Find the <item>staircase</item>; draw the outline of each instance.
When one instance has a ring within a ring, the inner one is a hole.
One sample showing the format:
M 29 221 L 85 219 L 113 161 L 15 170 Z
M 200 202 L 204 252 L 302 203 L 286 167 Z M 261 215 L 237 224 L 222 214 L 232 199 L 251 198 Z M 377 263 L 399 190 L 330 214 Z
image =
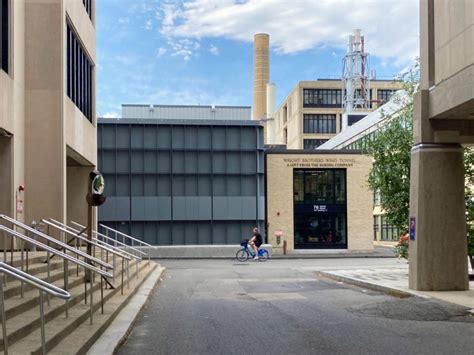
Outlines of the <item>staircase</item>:
M 68 291 L 72 296 L 68 302 L 68 314 L 66 318 L 66 301 L 51 297 L 49 299 L 49 306 L 46 295 L 44 299 L 45 331 L 46 348 L 49 353 L 85 353 L 94 342 L 102 333 L 147 277 L 159 266 L 155 263 L 146 261 L 135 261 L 130 263 L 129 281 L 125 276 L 122 296 L 120 283 L 121 263 L 117 263 L 116 278 L 116 287 L 112 289 L 104 284 L 103 295 L 104 304 L 102 313 L 101 300 L 101 285 L 97 277 L 93 287 L 93 309 L 92 326 L 90 322 L 90 287 L 88 283 L 86 292 L 84 286 L 84 271 L 69 267 Z M 4 287 L 5 307 L 8 345 L 10 354 L 42 353 L 41 341 L 39 303 L 38 290 L 28 285 L 23 285 L 23 297 L 21 297 L 21 281 L 8 279 Z M 38 252 L 36 256 L 31 257 L 28 273 L 45 281 L 48 280 L 45 263 L 46 253 Z M 50 265 L 50 282 L 59 287 L 64 288 L 63 270 L 63 261 L 52 259 Z M 20 267 L 20 261 L 15 254 L 14 266 Z M 0 338 L 0 350 L 3 350 L 3 338 Z M 136 268 L 138 262 L 138 275 Z
M 48 261 L 46 251 L 29 252 L 27 265 L 25 252 L 0 253 L 0 260 L 26 272 L 30 275 L 68 291 L 71 296 L 67 301 L 44 294 L 43 299 L 44 318 L 40 317 L 40 299 L 38 289 L 13 277 L 3 275 L 3 291 L 8 353 L 13 354 L 43 354 L 41 323 L 44 319 L 44 347 L 47 353 L 68 354 L 85 354 L 151 273 L 160 268 L 157 263 L 137 258 L 122 258 L 117 255 L 113 259 L 114 270 L 106 270 L 115 277 L 106 279 L 97 274 L 93 274 L 92 282 L 85 282 L 85 268 L 66 261 L 59 254 Z M 95 257 L 112 265 L 112 257 L 96 249 Z M 0 351 L 4 351 L 4 340 L 0 330 Z M 115 252 L 122 251 L 116 247 Z M 67 255 L 72 254 L 69 249 Z

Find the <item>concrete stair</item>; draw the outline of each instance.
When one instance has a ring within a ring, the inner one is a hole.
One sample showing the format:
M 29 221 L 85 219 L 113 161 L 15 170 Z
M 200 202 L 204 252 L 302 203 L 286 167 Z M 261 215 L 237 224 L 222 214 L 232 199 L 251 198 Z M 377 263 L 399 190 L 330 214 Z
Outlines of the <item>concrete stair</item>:
M 68 290 L 72 296 L 67 303 L 57 298 L 50 297 L 49 306 L 45 295 L 44 302 L 46 346 L 48 353 L 85 353 L 94 342 L 102 333 L 147 277 L 159 266 L 155 263 L 146 261 L 132 261 L 129 267 L 129 284 L 127 288 L 127 275 L 125 271 L 123 295 L 121 293 L 121 262 L 116 263 L 115 289 L 109 288 L 107 284 L 103 282 L 104 313 L 101 309 L 101 288 L 100 277 L 96 275 L 93 290 L 93 325 L 90 324 L 90 283 L 87 284 L 87 304 L 85 303 L 84 272 L 81 267 L 78 275 L 76 266 L 69 262 L 68 273 Z M 9 354 L 42 353 L 39 305 L 39 294 L 38 290 L 29 285 L 23 285 L 23 297 L 21 297 L 21 282 L 9 279 L 4 287 L 5 306 Z M 44 261 L 46 256 L 30 256 L 28 273 L 48 282 L 47 265 Z M 64 266 L 61 259 L 54 258 L 50 262 L 50 282 L 64 289 Z M 0 350 L 3 350 L 3 340 L 0 333 Z M 14 265 L 19 268 L 20 264 L 14 259 Z M 66 308 L 68 308 L 68 317 L 66 317 Z

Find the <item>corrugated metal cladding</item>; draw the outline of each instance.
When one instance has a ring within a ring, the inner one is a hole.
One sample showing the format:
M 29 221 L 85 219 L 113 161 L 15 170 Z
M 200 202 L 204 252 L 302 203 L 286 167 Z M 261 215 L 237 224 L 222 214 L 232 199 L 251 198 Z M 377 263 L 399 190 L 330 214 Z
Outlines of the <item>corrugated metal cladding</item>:
M 204 121 L 113 119 L 101 119 L 98 124 L 98 142 L 99 168 L 105 176 L 107 201 L 99 210 L 99 221 L 154 245 L 233 244 L 239 243 L 243 237 L 249 236 L 254 226 L 264 227 L 264 152 L 262 127 L 251 121 Z
M 251 108 L 244 106 L 207 106 L 153 105 L 122 105 L 122 118 L 127 119 L 189 119 L 212 120 L 251 120 Z

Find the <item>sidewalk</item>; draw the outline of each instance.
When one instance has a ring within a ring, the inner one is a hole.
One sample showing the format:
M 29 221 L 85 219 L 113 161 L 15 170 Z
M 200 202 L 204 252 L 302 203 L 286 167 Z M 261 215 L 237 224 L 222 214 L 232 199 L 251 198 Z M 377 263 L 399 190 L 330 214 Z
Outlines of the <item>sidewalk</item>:
M 330 258 L 395 258 L 392 248 L 384 246 L 375 246 L 373 251 L 363 252 L 358 251 L 338 250 L 333 249 L 321 250 L 313 250 L 315 249 L 299 251 L 301 250 L 294 251 L 290 254 L 282 255 L 284 254 L 273 254 L 270 256 L 274 259 L 307 259 Z
M 409 297 L 413 295 L 426 298 L 434 298 L 448 302 L 464 306 L 474 311 L 474 281 L 470 281 L 470 291 L 415 291 L 408 288 L 408 265 L 399 269 L 363 269 L 324 271 L 317 272 L 318 275 L 361 287 L 363 287 L 390 294 L 399 297 Z
M 182 245 L 178 246 L 158 246 L 152 249 L 151 254 L 153 259 L 231 259 L 235 258 L 236 252 L 242 247 L 239 245 Z M 269 250 L 272 259 L 315 259 L 338 258 L 394 258 L 393 248 L 384 246 L 375 246 L 374 250 L 362 251 L 355 251 L 344 249 L 327 249 L 319 250 L 313 249 L 299 250 L 295 250 L 286 255 L 273 253 L 272 245 L 263 243 L 262 248 Z M 147 250 L 147 248 L 142 249 Z

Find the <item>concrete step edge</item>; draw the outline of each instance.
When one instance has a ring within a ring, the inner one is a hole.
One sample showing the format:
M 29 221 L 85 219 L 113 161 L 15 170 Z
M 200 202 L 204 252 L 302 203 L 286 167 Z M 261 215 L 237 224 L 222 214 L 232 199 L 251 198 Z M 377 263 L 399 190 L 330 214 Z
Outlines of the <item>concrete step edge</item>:
M 77 296 L 74 298 L 80 300 L 73 305 L 72 306 L 70 301 L 70 317 L 68 318 L 68 325 L 58 331 L 60 332 L 52 333 L 51 328 L 54 328 L 54 325 L 57 315 L 53 318 L 46 321 L 46 344 L 48 351 L 53 348 L 66 337 L 70 334 L 82 323 L 88 321 L 90 312 L 89 304 L 80 313 L 80 315 L 72 318 L 71 313 L 74 313 L 74 307 L 78 304 L 83 304 L 84 292 L 81 292 L 81 296 Z M 22 345 L 24 343 L 38 344 L 40 339 L 39 318 L 39 313 L 37 320 L 38 324 L 38 327 L 18 341 L 15 342 L 10 349 L 12 352 L 16 351 L 20 353 L 26 351 Z M 100 308 L 100 287 L 100 283 L 96 282 L 94 285 L 94 295 L 93 293 L 94 303 L 93 309 L 96 313 Z M 114 295 L 120 291 L 120 287 L 116 287 L 114 290 L 110 289 L 104 290 L 104 305 Z M 41 345 L 31 353 L 41 353 Z M 65 304 L 55 308 L 65 308 Z M 90 289 L 88 289 L 88 299 L 90 296 Z M 131 273 L 131 278 L 135 276 L 135 273 Z M 139 270 L 140 273 L 140 270 L 147 265 L 143 265 Z M 64 314 L 63 310 L 57 314 Z M 45 313 L 45 320 L 47 319 L 47 315 Z M 83 287 L 81 285 L 77 287 Z
M 33 310 L 35 304 L 38 305 L 37 301 L 27 312 L 29 311 L 38 313 L 36 317 L 32 321 L 20 322 L 19 326 L 15 327 L 13 331 L 9 331 L 7 335 L 9 345 L 17 343 L 40 327 L 40 318 L 38 310 Z M 82 279 L 84 275 L 80 275 L 77 279 L 71 282 L 70 286 L 75 285 L 69 288 L 69 291 L 73 297 L 69 300 L 69 309 L 83 301 L 85 293 Z M 66 306 L 64 301 L 52 300 L 53 303 L 58 302 L 62 302 L 58 305 L 47 310 L 46 301 L 45 302 L 46 309 L 45 310 L 45 323 L 47 324 L 65 312 Z M 96 280 L 94 287 L 94 296 L 97 291 L 100 291 L 100 281 Z M 10 321 L 15 321 L 15 318 L 20 317 L 25 313 L 23 312 L 8 320 Z M 3 345 L 2 338 L 0 335 L 0 350 L 3 350 Z M 120 290 L 120 286 L 115 288 L 115 290 Z M 90 295 L 90 290 L 88 287 L 88 295 Z M 62 287 L 62 284 L 57 284 L 57 286 Z M 132 271 L 131 277 L 135 275 Z M 7 322 L 7 327 L 11 329 L 8 325 L 8 321 Z M 104 295 L 104 297 L 104 303 L 106 300 Z M 75 272 L 75 270 L 71 270 L 70 271 Z M 122 271 L 120 269 L 116 271 Z M 126 280 L 124 282 L 126 285 Z

